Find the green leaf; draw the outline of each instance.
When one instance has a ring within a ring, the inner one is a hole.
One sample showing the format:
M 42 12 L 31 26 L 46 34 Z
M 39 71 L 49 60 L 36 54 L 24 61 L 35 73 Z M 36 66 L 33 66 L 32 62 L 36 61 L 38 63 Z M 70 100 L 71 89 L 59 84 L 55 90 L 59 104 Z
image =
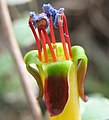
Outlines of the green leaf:
M 109 118 L 109 99 L 106 98 L 102 96 L 94 95 L 96 96 L 90 96 L 89 100 L 87 101 L 89 102 L 84 103 L 81 101 L 82 116 L 82 120 L 108 120 Z

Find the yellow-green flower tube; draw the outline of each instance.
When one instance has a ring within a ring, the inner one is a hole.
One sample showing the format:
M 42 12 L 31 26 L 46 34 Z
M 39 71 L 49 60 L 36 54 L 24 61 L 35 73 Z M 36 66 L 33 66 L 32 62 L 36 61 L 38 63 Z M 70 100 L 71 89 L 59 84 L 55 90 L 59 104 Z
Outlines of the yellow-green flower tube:
M 50 120 L 81 120 L 80 112 L 79 97 L 78 89 L 77 80 L 77 66 L 76 62 L 75 64 L 72 63 L 71 67 L 70 67 L 68 75 L 69 83 L 69 98 L 64 109 L 61 114 L 58 115 L 53 117 L 50 117 Z
M 81 120 L 80 112 L 79 97 L 79 96 L 85 101 L 87 100 L 85 96 L 84 95 L 84 79 L 86 71 L 87 65 L 87 58 L 86 56 L 83 48 L 79 46 L 74 46 L 73 48 L 72 46 L 73 58 L 69 60 L 65 60 L 63 59 L 59 61 L 55 62 L 44 63 L 39 60 L 37 50 L 31 51 L 25 55 L 25 61 L 27 68 L 27 69 L 33 76 L 36 80 L 38 84 L 40 89 L 39 98 L 43 96 L 43 90 L 46 104 L 50 114 L 50 120 L 64 120 L 68 119 L 73 120 Z M 61 43 L 57 43 L 56 51 L 57 51 L 56 55 L 62 55 L 62 50 L 61 52 L 62 46 L 62 44 Z M 67 78 L 68 88 L 63 84 L 64 80 L 64 76 Z M 51 82 L 52 83 L 47 84 L 45 84 L 49 82 L 45 79 L 49 77 Z M 49 47 L 45 47 L 47 48 L 47 52 L 50 59 Z M 31 64 L 35 64 L 37 68 L 38 69 L 31 67 Z M 62 92 L 63 92 L 62 95 L 61 97 L 61 93 L 58 93 L 57 89 Z M 63 89 L 61 85 L 61 84 L 64 85 L 65 87 L 65 89 Z M 58 104 L 58 102 L 62 102 L 62 104 Z M 51 102 L 50 102 L 46 100 L 51 100 Z M 55 86 L 54 84 L 56 83 L 57 85 Z M 68 91 L 68 95 L 66 95 L 67 93 Z M 55 101 L 53 104 L 53 100 Z M 55 90 L 52 92 L 50 91 Z M 58 82 L 60 81 L 61 79 L 61 82 Z M 79 64 L 78 62 L 79 59 Z M 51 84 L 51 89 L 50 87 Z M 55 87 L 58 86 L 57 88 Z M 59 94 L 60 96 L 57 95 Z M 66 97 L 65 99 L 63 98 Z M 57 105 L 59 106 L 54 106 Z M 57 108 L 57 112 L 56 110 Z

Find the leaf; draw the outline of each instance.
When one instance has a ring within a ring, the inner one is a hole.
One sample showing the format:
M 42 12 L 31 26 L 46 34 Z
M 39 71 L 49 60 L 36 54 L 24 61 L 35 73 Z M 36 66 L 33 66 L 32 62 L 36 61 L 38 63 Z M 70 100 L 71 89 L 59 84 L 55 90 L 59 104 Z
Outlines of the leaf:
M 89 98 L 88 102 L 84 103 L 81 101 L 81 109 L 82 111 L 81 112 L 82 116 L 82 120 L 108 120 L 109 118 L 109 99 L 106 98 L 102 96 L 95 95 L 90 97 Z

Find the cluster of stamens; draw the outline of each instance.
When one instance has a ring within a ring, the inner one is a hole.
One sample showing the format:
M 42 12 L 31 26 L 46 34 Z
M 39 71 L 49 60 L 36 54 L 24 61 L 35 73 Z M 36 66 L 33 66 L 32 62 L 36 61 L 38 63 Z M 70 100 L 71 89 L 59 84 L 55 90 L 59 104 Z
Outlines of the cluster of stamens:
M 41 62 L 42 60 L 42 50 L 43 48 L 45 62 L 48 62 L 49 60 L 46 47 L 46 44 L 48 44 L 52 57 L 52 59 L 55 63 L 57 60 L 57 58 L 54 50 L 53 45 L 56 44 L 56 40 L 54 32 L 54 27 L 58 28 L 60 33 L 60 37 L 62 42 L 65 58 L 66 60 L 70 60 L 68 59 L 72 58 L 72 53 L 70 41 L 68 30 L 66 17 L 63 10 L 65 9 L 61 8 L 58 10 L 54 9 L 50 4 L 44 4 L 43 7 L 44 13 L 42 13 L 37 16 L 36 16 L 34 12 L 31 12 L 30 15 L 29 21 L 29 25 L 32 31 L 35 38 L 38 51 L 38 56 Z M 46 30 L 49 26 L 50 29 L 51 41 L 48 35 Z M 39 38 L 35 30 L 36 27 L 38 30 Z M 67 48 L 68 45 L 68 50 Z M 41 46 L 42 44 L 42 48 Z

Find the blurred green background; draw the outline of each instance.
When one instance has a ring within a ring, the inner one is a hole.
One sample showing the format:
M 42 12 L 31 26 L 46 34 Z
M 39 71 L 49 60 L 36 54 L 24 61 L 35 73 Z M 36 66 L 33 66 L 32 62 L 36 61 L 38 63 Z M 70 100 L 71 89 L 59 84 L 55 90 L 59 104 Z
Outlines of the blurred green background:
M 109 13 L 108 15 L 109 7 L 109 0 L 66 0 L 45 0 L 47 1 L 41 0 L 7 0 L 9 10 L 11 17 L 16 38 L 20 47 L 23 56 L 30 50 L 37 49 L 36 47 L 34 38 L 28 25 L 29 12 L 34 10 L 37 14 L 38 13 L 42 12 L 42 4 L 45 3 L 51 3 L 55 8 L 64 7 L 67 18 L 69 29 L 70 37 L 72 45 L 78 45 L 76 44 L 83 46 L 89 59 L 88 70 L 85 83 L 85 91 L 87 95 L 94 93 L 99 93 L 108 98 L 109 98 L 109 42 Z M 3 26 L 0 18 L 0 120 L 33 120 L 29 108 L 27 107 L 27 103 L 19 78 L 20 80 L 19 74 L 16 69 L 16 66 L 13 60 L 12 56 L 10 52 L 10 47 L 7 40 L 5 33 L 3 31 Z M 45 120 L 47 116 L 46 113 L 46 109 L 45 105 L 43 101 L 39 101 L 41 107 L 43 112 L 44 118 Z M 59 34 L 56 30 L 56 37 L 59 41 Z

